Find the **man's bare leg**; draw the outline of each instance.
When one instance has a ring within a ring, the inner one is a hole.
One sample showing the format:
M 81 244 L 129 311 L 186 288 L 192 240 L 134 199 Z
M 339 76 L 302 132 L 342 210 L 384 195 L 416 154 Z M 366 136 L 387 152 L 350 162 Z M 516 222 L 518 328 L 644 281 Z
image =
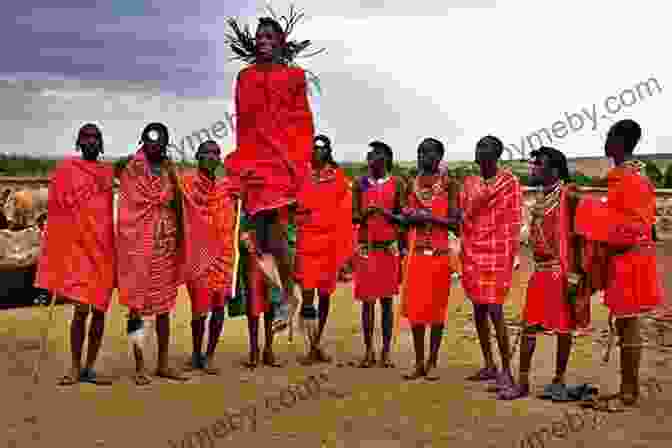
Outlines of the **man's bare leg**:
M 205 372 L 211 375 L 217 375 L 222 372 L 218 368 L 214 366 L 214 358 L 218 342 L 222 332 L 224 323 L 225 314 L 224 307 L 215 307 L 212 311 L 209 323 L 208 346 L 207 345 L 206 362 L 204 368 Z
M 317 360 L 320 362 L 328 363 L 332 361 L 332 359 L 329 355 L 325 353 L 321 346 L 321 342 L 323 334 L 328 318 L 331 300 L 328 294 L 320 292 L 319 294 L 318 319 L 319 317 L 318 329 L 316 339 L 316 350 Z
M 366 352 L 364 358 L 359 365 L 360 368 L 371 368 L 375 363 L 375 356 L 373 346 L 373 337 L 375 317 L 375 302 L 362 302 L 362 326 L 365 348 Z
M 529 396 L 530 387 L 529 380 L 533 356 L 536 348 L 536 334 L 534 330 L 530 328 L 526 328 L 523 333 L 520 351 L 520 360 L 518 384 L 503 388 L 498 390 L 497 398 L 501 400 L 513 400 Z
M 485 368 L 481 369 L 475 374 L 466 379 L 470 381 L 486 381 L 496 379 L 497 375 L 497 370 L 493 357 L 490 336 L 490 329 L 488 319 L 488 305 L 474 303 L 474 319 L 480 345 L 485 364 Z
M 394 366 L 390 358 L 391 342 L 394 329 L 394 317 L 393 300 L 391 297 L 381 298 L 381 320 L 382 342 L 382 346 L 381 355 L 379 363 L 380 367 L 387 368 L 393 368 Z
M 513 386 L 513 378 L 510 365 L 511 357 L 511 353 L 507 327 L 504 318 L 503 309 L 503 305 L 492 305 L 489 313 L 492 320 L 495 331 L 502 364 L 502 371 L 497 380 L 498 385 L 502 387 L 509 387 Z
M 309 344 L 306 357 L 301 363 L 308 365 L 318 362 L 318 356 L 316 352 L 316 341 L 311 337 L 316 335 L 319 330 L 314 325 L 316 319 L 311 316 L 307 316 L 305 310 L 314 311 L 314 301 L 316 290 L 314 289 L 304 289 L 302 292 L 301 316 L 305 326 L 304 331 L 309 332 L 314 330 L 314 335 L 306 335 L 306 343 Z
M 192 355 L 190 360 L 188 362 L 189 370 L 199 369 L 203 369 L 205 360 L 202 349 L 204 336 L 205 332 L 206 314 L 201 312 L 192 312 L 191 328 L 192 334 Z
M 262 361 L 265 366 L 274 367 L 284 367 L 285 363 L 276 360 L 273 349 L 274 337 L 273 325 L 274 321 L 274 311 L 272 306 L 270 310 L 264 313 L 264 324 L 265 342 Z
M 141 386 L 150 384 L 153 381 L 146 371 L 143 352 L 144 330 L 144 322 L 141 315 L 131 309 L 128 322 L 127 331 L 132 344 L 133 351 L 136 367 L 136 372 L 134 379 L 137 385 Z
M 255 369 L 258 367 L 260 355 L 259 352 L 259 343 L 258 339 L 259 327 L 259 316 L 254 316 L 253 314 L 252 299 L 246 301 L 246 311 L 248 326 L 249 348 L 249 360 L 242 365 L 250 369 Z M 254 292 L 251 289 L 248 296 L 253 297 Z
M 437 368 L 438 364 L 438 356 L 443 338 L 444 330 L 444 324 L 435 324 L 431 326 L 430 337 L 430 352 L 425 371 L 427 380 L 434 381 L 439 380 L 439 376 L 435 374 L 430 374 L 431 371 Z
M 73 385 L 79 382 L 81 371 L 81 361 L 86 332 L 86 322 L 89 311 L 89 305 L 74 304 L 74 314 L 70 329 L 70 338 L 72 361 L 71 369 L 69 374 L 61 378 L 58 384 L 64 386 L 69 385 Z
M 105 313 L 99 310 L 93 309 L 88 336 L 88 342 L 87 357 L 85 367 L 80 374 L 80 380 L 99 385 L 110 385 L 113 383 L 112 379 L 100 377 L 95 370 L 94 366 L 97 360 L 102 344 L 102 340 L 104 332 L 105 322 Z
M 428 372 L 425 369 L 425 325 L 415 325 L 411 328 L 411 332 L 413 335 L 413 346 L 415 350 L 415 367 L 411 373 L 404 375 L 404 380 L 416 380 L 425 376 Z
M 156 376 L 163 378 L 179 381 L 185 381 L 189 379 L 176 369 L 169 366 L 169 361 L 168 356 L 169 352 L 170 332 L 170 314 L 168 313 L 157 315 L 156 320 L 156 329 L 158 344 L 158 364 Z

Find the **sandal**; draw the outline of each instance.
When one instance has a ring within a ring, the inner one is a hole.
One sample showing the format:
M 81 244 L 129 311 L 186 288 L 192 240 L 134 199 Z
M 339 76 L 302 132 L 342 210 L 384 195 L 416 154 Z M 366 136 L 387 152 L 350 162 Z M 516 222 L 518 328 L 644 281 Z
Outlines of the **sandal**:
M 111 385 L 115 382 L 111 378 L 101 377 L 98 376 L 94 369 L 83 368 L 80 374 L 79 381 L 83 383 L 87 383 L 97 385 Z
M 494 368 L 482 368 L 477 372 L 473 375 L 466 378 L 467 381 L 479 382 L 496 380 L 498 377 L 498 371 Z
M 148 385 L 152 383 L 152 380 L 150 376 L 143 372 L 139 373 L 136 373 L 133 378 L 134 378 L 135 384 L 138 386 L 143 386 Z
M 60 386 L 71 386 L 77 384 L 79 381 L 79 379 L 75 379 L 70 375 L 65 375 L 59 379 L 58 384 Z

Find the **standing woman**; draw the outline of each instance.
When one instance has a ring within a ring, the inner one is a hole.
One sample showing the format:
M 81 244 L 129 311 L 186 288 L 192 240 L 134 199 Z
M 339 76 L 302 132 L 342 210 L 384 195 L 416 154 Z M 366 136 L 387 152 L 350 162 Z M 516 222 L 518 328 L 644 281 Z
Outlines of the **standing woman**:
M 254 37 L 246 26 L 243 30 L 234 18 L 228 21 L 233 33 L 227 36 L 227 41 L 237 58 L 249 64 L 237 76 L 235 91 L 236 138 L 237 150 L 227 160 L 227 172 L 240 183 L 244 196 L 244 206 L 255 228 L 257 254 L 262 270 L 272 283 L 283 289 L 284 302 L 290 302 L 289 318 L 276 320 L 274 330 L 279 331 L 288 328 L 300 299 L 291 289 L 292 268 L 289 253 L 287 230 L 290 209 L 295 207 L 297 195 L 306 177 L 310 175 L 314 130 L 313 116 L 308 98 L 306 72 L 294 64 L 294 59 L 310 45 L 310 41 L 288 41 L 288 36 L 303 15 L 291 9 L 289 18 L 283 16 L 284 29 L 276 18 L 266 17 L 260 19 Z

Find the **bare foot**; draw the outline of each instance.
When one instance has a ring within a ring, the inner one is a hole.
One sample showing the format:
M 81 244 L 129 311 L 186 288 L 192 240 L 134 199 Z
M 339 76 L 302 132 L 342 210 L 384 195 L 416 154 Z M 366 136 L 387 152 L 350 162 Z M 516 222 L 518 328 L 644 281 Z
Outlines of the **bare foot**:
M 430 381 L 437 381 L 441 378 L 438 374 L 434 373 L 430 373 L 431 371 L 436 369 L 437 365 L 437 361 L 435 360 L 431 360 L 427 362 L 425 369 L 425 380 Z
M 426 372 L 424 368 L 424 366 L 416 366 L 415 370 L 410 374 L 406 374 L 402 377 L 406 380 L 410 380 L 410 381 L 425 377 L 426 376 Z
M 324 363 L 330 363 L 334 360 L 329 355 L 325 353 L 323 349 L 321 347 L 317 347 L 315 348 L 314 349 L 314 357 L 317 362 Z
M 395 366 L 393 362 L 390 359 L 389 353 L 382 353 L 381 356 L 378 366 L 382 368 L 394 368 Z
M 285 366 L 285 363 L 277 361 L 274 354 L 272 350 L 266 349 L 265 351 L 264 349 L 263 360 L 262 358 L 263 365 L 271 367 L 280 368 Z
M 71 370 L 70 374 L 68 374 L 60 378 L 58 384 L 60 386 L 70 386 L 79 383 L 80 373 L 77 369 L 71 369 Z
M 159 367 L 156 372 L 156 376 L 160 378 L 168 379 L 183 382 L 188 380 L 189 378 L 176 369 L 169 367 Z
M 363 360 L 359 363 L 358 367 L 361 368 L 370 368 L 374 366 L 376 361 L 375 356 L 373 352 L 368 352 L 365 356 Z
M 259 363 L 259 352 L 258 350 L 250 353 L 248 361 L 242 363 L 243 367 L 247 368 L 248 369 L 253 370 L 257 368 Z

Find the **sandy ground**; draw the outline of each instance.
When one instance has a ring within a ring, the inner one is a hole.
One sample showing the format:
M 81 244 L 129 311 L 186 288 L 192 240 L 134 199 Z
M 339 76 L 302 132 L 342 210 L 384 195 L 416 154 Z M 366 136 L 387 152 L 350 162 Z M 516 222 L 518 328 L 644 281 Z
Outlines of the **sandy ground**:
M 246 320 L 238 318 L 226 322 L 216 361 L 223 370 L 221 377 L 194 375 L 188 383 L 179 384 L 157 378 L 151 386 L 138 388 L 131 381 L 133 365 L 125 332 L 124 310 L 115 302 L 107 323 L 103 348 L 97 368 L 99 373 L 119 378 L 111 388 L 86 384 L 62 389 L 54 384 L 68 366 L 68 327 L 72 308 L 59 305 L 50 333 L 48 357 L 43 362 L 40 386 L 32 383 L 31 372 L 38 353 L 40 329 L 46 319 L 45 309 L 27 308 L 0 312 L 0 355 L 7 372 L 2 387 L 2 447 L 54 446 L 83 447 L 198 447 L 251 446 L 254 442 L 280 447 L 447 447 L 466 442 L 475 447 L 526 446 L 519 442 L 528 434 L 564 420 L 563 412 L 584 413 L 585 428 L 563 435 L 561 428 L 546 446 L 585 446 L 607 442 L 611 448 L 670 446 L 672 426 L 664 426 L 664 416 L 672 410 L 672 354 L 655 347 L 645 350 L 641 379 L 656 378 L 663 391 L 646 397 L 641 407 L 622 414 L 587 414 L 574 404 L 558 404 L 533 398 L 499 403 L 484 385 L 463 380 L 481 366 L 480 351 L 471 320 L 471 307 L 458 286 L 452 290 L 446 335 L 440 359 L 440 382 L 401 382 L 401 374 L 411 367 L 413 358 L 409 332 L 402 331 L 395 357 L 396 369 L 357 369 L 346 365 L 360 356 L 362 349 L 358 306 L 351 298 L 351 286 L 341 284 L 332 306 L 332 312 L 326 333 L 326 348 L 338 361 L 328 366 L 303 367 L 296 362 L 303 349 L 300 339 L 289 345 L 286 335 L 277 339 L 277 356 L 290 364 L 284 369 L 262 368 L 252 375 L 237 366 L 247 353 Z M 602 366 L 601 330 L 607 328 L 605 308 L 597 303 L 594 309 L 595 334 L 577 339 L 567 378 L 569 383 L 591 383 L 604 392 L 618 390 L 618 353 L 614 351 L 610 364 Z M 174 320 L 171 350 L 174 365 L 182 365 L 190 351 L 189 305 L 185 290 L 181 290 Z M 554 371 L 554 337 L 539 337 L 532 380 L 536 390 L 551 381 Z M 508 319 L 516 320 L 521 308 L 529 269 L 526 260 L 517 274 L 506 310 Z M 317 375 L 321 392 L 296 400 L 286 392 L 288 385 L 303 383 L 311 375 Z M 155 366 L 155 336 L 151 333 L 149 366 Z M 518 353 L 513 362 L 517 372 Z

